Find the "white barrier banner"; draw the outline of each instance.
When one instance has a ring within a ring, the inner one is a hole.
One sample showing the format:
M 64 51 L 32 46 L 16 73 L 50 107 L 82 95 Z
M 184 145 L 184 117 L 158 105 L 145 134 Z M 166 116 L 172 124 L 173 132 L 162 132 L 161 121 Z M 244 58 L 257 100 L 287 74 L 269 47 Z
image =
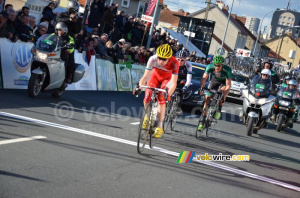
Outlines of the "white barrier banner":
M 117 86 L 116 77 L 115 66 L 111 61 L 102 59 L 96 58 L 97 80 L 97 86 L 98 90 L 115 91 L 117 91 Z
M 32 55 L 30 51 L 34 43 L 25 43 L 17 40 L 16 44 L 5 38 L 0 38 L 1 52 L 2 75 L 3 77 L 3 88 L 14 89 L 27 89 L 28 81 L 30 77 L 30 70 Z
M 80 81 L 77 82 L 69 85 L 68 86 L 66 90 L 97 90 L 96 79 L 95 57 L 96 56 L 91 56 L 91 59 L 89 65 L 83 58 L 83 54 L 79 53 L 76 49 L 74 52 L 74 55 L 75 63 L 82 64 L 85 68 L 85 73 L 83 77 Z
M 135 87 L 136 85 L 140 80 L 144 74 L 144 73 L 146 66 L 137 65 L 133 64 L 131 69 L 131 73 L 132 87 Z

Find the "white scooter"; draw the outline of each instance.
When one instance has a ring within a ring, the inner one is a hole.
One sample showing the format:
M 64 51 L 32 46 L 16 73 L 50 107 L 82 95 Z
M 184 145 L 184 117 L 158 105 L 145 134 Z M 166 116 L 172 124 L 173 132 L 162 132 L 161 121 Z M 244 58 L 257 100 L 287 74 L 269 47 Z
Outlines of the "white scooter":
M 61 46 L 62 44 L 61 38 L 54 34 L 52 35 L 46 34 L 39 38 L 36 44 L 32 49 L 33 59 L 31 66 L 31 76 L 29 80 L 28 87 L 28 93 L 29 97 L 34 98 L 41 92 L 46 92 L 51 93 L 53 97 L 57 97 L 61 96 L 68 84 L 65 81 L 66 75 L 65 62 L 60 59 L 61 49 L 69 46 Z M 84 66 L 79 64 L 75 64 L 75 72 L 73 76 L 73 83 L 77 82 L 82 79 L 85 72 Z

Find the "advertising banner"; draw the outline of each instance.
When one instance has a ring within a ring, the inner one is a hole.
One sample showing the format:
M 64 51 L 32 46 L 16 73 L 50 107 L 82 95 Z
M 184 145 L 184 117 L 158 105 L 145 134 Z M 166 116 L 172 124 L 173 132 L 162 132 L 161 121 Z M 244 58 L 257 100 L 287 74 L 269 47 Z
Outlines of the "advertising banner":
M 115 66 L 111 61 L 102 59 L 96 58 L 97 82 L 97 89 L 100 90 L 112 91 L 116 91 L 118 90 L 117 88 L 116 75 Z
M 75 63 L 82 64 L 85 68 L 85 73 L 82 79 L 79 81 L 75 83 L 68 85 L 67 89 L 65 90 L 97 90 L 96 79 L 95 57 L 96 56 L 92 56 L 89 65 L 86 60 L 83 59 L 83 55 L 76 50 L 75 49 L 74 55 Z
M 132 90 L 131 75 L 131 70 L 127 68 L 125 64 L 117 64 L 116 66 L 117 80 L 118 90 L 121 91 L 130 91 Z
M 9 40 L 5 38 L 0 38 L 1 48 L 1 61 L 3 81 L 3 88 L 18 89 L 27 89 L 28 81 L 30 77 L 30 69 L 32 58 L 31 49 L 33 45 L 32 43 L 26 43 L 19 41 L 14 43 Z
M 148 6 L 146 10 L 145 15 L 151 16 L 155 8 L 157 1 L 158 0 L 149 0 Z
M 251 51 L 249 50 L 242 49 L 238 48 L 236 54 L 236 56 L 249 57 L 250 57 L 251 53 Z
M 145 69 L 145 66 L 137 65 L 132 65 L 131 73 L 132 87 L 135 87 L 136 85 L 142 77 L 144 73 Z

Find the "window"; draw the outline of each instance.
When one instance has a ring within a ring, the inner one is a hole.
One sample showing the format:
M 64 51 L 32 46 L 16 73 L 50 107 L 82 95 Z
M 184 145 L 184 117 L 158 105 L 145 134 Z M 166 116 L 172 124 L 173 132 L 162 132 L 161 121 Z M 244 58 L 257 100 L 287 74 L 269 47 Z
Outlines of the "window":
M 286 17 L 284 15 L 283 20 L 286 20 Z
M 279 20 L 278 24 L 281 25 L 281 22 Z
M 121 6 L 124 7 L 129 8 L 130 0 L 122 0 L 122 2 Z
M 291 21 L 294 21 L 295 19 L 296 18 L 292 18 Z
M 288 21 L 291 21 L 291 17 L 288 17 Z
M 287 22 L 287 26 L 290 26 L 289 22 L 288 24 Z
M 285 23 L 283 21 L 281 25 L 285 25 Z
M 139 1 L 139 3 L 137 11 L 137 16 L 140 17 L 141 17 L 144 12 L 145 8 L 145 2 Z

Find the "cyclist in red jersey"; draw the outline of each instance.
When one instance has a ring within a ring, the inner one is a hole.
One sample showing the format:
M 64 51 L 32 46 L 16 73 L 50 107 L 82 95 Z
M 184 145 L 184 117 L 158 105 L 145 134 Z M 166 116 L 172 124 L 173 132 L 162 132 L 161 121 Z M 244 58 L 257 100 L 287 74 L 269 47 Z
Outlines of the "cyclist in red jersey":
M 158 88 L 160 84 L 160 89 L 165 89 L 167 92 L 166 96 L 163 92 L 159 92 L 158 97 L 158 125 L 152 137 L 160 138 L 164 132 L 163 129 L 163 122 L 165 114 L 165 107 L 166 109 L 165 101 L 166 97 L 168 101 L 175 90 L 177 85 L 178 72 L 179 68 L 179 63 L 176 58 L 172 56 L 173 52 L 171 47 L 167 43 L 158 47 L 156 55 L 151 56 L 148 61 L 147 66 L 145 72 L 143 76 L 140 80 L 139 83 L 134 90 L 139 90 L 137 91 L 133 91 L 133 94 L 136 95 L 140 93 L 139 86 L 147 84 L 148 87 Z M 152 91 L 148 89 L 145 90 L 144 107 L 150 102 Z M 147 128 L 148 123 L 149 119 L 146 115 L 142 125 L 143 129 Z M 168 89 L 166 86 L 170 80 L 170 85 Z M 147 83 L 148 77 L 149 79 Z

